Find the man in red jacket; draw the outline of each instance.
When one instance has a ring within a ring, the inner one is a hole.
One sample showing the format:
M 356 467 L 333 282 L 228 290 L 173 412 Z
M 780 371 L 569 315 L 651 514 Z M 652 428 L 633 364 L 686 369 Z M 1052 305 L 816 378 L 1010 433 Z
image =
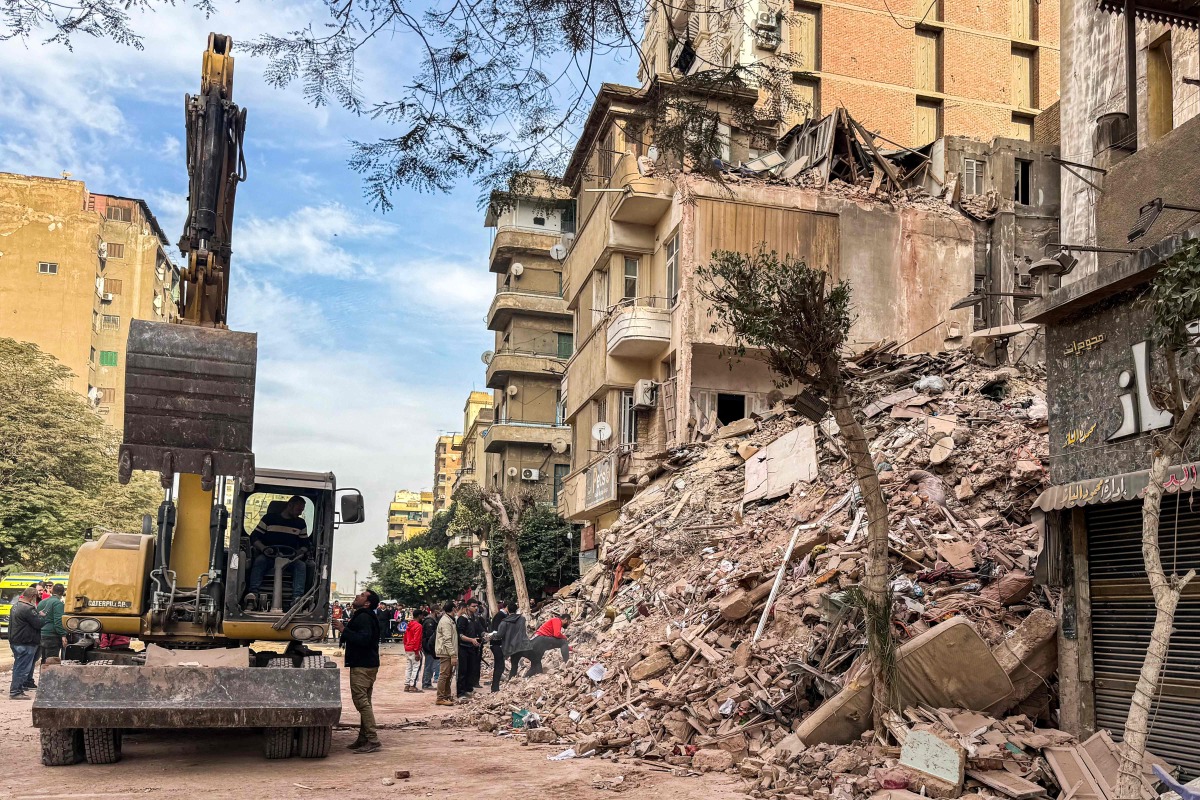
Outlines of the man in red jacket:
M 423 632 L 423 621 L 426 615 L 423 610 L 418 609 L 414 612 L 414 616 L 405 629 L 403 641 L 407 660 L 405 692 L 421 692 L 420 683 L 423 666 L 423 654 L 422 650 Z

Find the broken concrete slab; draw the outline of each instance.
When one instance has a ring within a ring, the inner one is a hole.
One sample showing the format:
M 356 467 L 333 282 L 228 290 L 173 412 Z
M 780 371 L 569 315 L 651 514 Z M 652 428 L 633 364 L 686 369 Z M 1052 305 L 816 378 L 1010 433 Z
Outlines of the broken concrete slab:
M 916 787 L 929 796 L 936 797 L 957 797 L 961 795 L 966 763 L 966 752 L 958 742 L 945 739 L 928 730 L 912 730 L 901 749 L 899 764 L 914 775 Z
M 1014 800 L 1029 800 L 1046 794 L 1045 788 L 1022 777 L 1011 773 L 1006 770 L 968 770 L 967 776 L 1000 793 Z
M 967 542 L 939 542 L 936 547 L 938 555 L 956 569 L 965 570 L 972 570 L 976 565 L 974 554 L 974 544 Z
M 660 649 L 633 666 L 629 671 L 630 678 L 635 681 L 648 680 L 664 673 L 674 665 L 675 661 L 668 649 Z
M 815 480 L 818 473 L 818 465 L 814 425 L 803 424 L 775 440 L 749 458 L 745 463 L 745 478 L 743 502 L 774 499 L 790 492 L 796 483 Z
M 745 418 L 731 422 L 720 429 L 715 436 L 716 439 L 726 439 L 751 433 L 757 430 L 758 425 L 755 420 L 748 418 Z
M 896 687 L 902 706 L 919 703 L 936 708 L 985 709 L 1009 696 L 1013 690 L 1013 684 L 971 622 L 963 617 L 955 617 L 911 639 L 896 650 Z M 828 700 L 805 719 L 796 733 L 808 746 L 819 743 L 846 744 L 858 738 L 870 725 L 871 683 L 868 671 L 863 670 L 860 677 L 852 680 L 836 695 Z
M 992 650 L 997 662 L 1009 677 L 1014 689 L 1010 694 L 987 709 L 988 713 L 997 716 L 1003 715 L 1044 685 L 1057 669 L 1057 636 L 1058 622 L 1056 616 L 1048 610 L 1039 608 L 1033 611 L 1022 623 Z
M 243 649 L 174 650 L 152 643 L 146 645 L 146 667 L 181 666 L 220 667 L 248 667 L 248 657 Z
M 716 749 L 702 749 L 695 753 L 692 760 L 692 768 L 700 772 L 711 771 L 721 771 L 732 768 L 734 764 L 734 755 L 726 750 Z

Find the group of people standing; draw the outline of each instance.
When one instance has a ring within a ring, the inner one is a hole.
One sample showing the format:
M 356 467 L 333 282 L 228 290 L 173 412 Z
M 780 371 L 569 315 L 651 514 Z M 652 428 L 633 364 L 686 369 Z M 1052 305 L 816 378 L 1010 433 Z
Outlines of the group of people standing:
M 28 691 L 36 690 L 37 685 L 33 678 L 35 664 L 40 653 L 40 660 L 44 665 L 48 659 L 60 659 L 67 644 L 68 631 L 63 625 L 65 587 L 61 584 L 46 585 L 39 583 L 27 587 L 13 602 L 10 613 L 9 628 L 9 645 L 15 658 L 10 685 L 10 698 L 16 700 L 29 699 Z
M 437 705 L 453 705 L 452 685 L 459 698 L 469 697 L 476 689 L 482 689 L 481 678 L 484 646 L 489 648 L 493 662 L 491 691 L 499 691 L 507 660 L 510 680 L 518 674 L 522 658 L 531 662 L 526 677 L 541 673 L 543 655 L 552 650 L 559 650 L 564 661 L 569 660 L 570 652 L 565 633 L 571 617 L 565 614 L 550 618 L 529 638 L 526 618 L 519 611 L 516 602 L 509 601 L 489 619 L 478 598 L 462 603 L 447 600 L 439 613 L 417 610 L 403 637 L 407 661 L 405 692 L 418 692 L 429 689 L 437 682 Z

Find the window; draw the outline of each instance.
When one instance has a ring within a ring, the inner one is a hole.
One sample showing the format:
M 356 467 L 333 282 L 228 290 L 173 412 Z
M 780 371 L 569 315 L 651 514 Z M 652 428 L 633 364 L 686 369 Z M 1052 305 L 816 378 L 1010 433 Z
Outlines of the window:
M 964 158 L 962 176 L 964 193 L 970 195 L 981 195 L 985 192 L 984 185 L 986 165 L 983 160 L 968 158 Z
M 637 442 L 636 410 L 634 408 L 633 390 L 622 390 L 620 397 L 620 444 L 625 445 L 631 445 Z
M 741 394 L 730 394 L 718 393 L 716 397 L 716 415 L 719 422 L 724 426 L 746 417 L 747 412 L 746 401 L 746 396 Z
M 132 222 L 132 208 L 113 205 L 106 206 L 106 218 L 110 220 L 125 222 Z
M 599 399 L 594 401 L 594 420 L 596 424 L 603 422 L 607 422 L 607 399 Z M 608 441 L 600 442 L 597 443 L 597 449 L 603 451 L 609 449 L 611 441 L 611 436 Z
M 553 467 L 552 502 L 557 506 L 557 501 L 566 477 L 570 470 L 570 466 L 566 464 L 555 464 Z
M 666 292 L 669 304 L 673 306 L 678 297 L 679 289 L 679 276 L 678 253 L 679 247 L 678 234 L 675 234 L 667 243 L 665 247 L 666 263 Z
M 113 331 L 119 330 L 120 326 L 120 317 L 116 315 L 110 315 L 106 314 L 101 316 L 101 329 Z
M 918 98 L 916 102 L 915 119 L 915 141 L 922 144 L 927 144 L 942 137 L 942 119 L 943 103 L 939 100 L 923 98 Z
M 1030 199 L 1031 161 L 1020 159 L 1015 159 L 1014 164 L 1014 201 L 1020 204 L 1029 205 Z
M 593 302 L 592 306 L 593 314 L 593 326 L 597 326 L 603 322 L 608 310 L 608 272 L 604 270 L 597 270 L 593 276 Z
M 599 149 L 597 161 L 598 165 L 598 178 L 608 179 L 612 177 L 614 168 L 614 144 L 613 131 L 610 126 L 600 140 L 598 145 Z
M 103 404 L 113 404 L 116 400 L 116 392 L 115 388 L 99 388 L 99 401 Z
M 566 202 L 561 208 L 560 213 L 560 231 L 565 234 L 569 233 L 573 234 L 576 230 L 576 208 L 574 200 Z
M 153 307 L 154 311 L 157 316 L 162 316 L 164 301 L 162 295 L 156 295 L 153 300 Z
M 125 257 L 125 245 L 122 243 L 111 243 L 106 243 L 106 250 L 108 258 L 120 259 Z
M 96 359 L 96 349 L 91 346 L 89 354 L 89 363 L 94 364 Z
M 563 389 L 556 390 L 555 411 L 555 424 L 561 426 L 565 424 L 565 408 L 566 398 Z
M 797 111 L 797 120 L 820 118 L 820 79 L 814 78 L 794 77 L 793 82 L 797 103 L 801 106 Z
M 54 275 L 58 274 L 58 263 L 42 262 L 38 262 L 38 270 L 39 274 L 50 275 Z
M 941 91 L 941 64 L 942 58 L 941 33 L 938 29 L 916 29 L 916 56 L 915 60 L 916 80 L 916 88 L 923 91 L 934 92 Z
M 623 297 L 626 299 L 636 299 L 638 295 L 638 285 L 639 259 L 626 256 L 624 259 L 624 276 Z
M 104 294 L 120 295 L 122 292 L 123 281 L 119 279 L 105 278 L 104 281 Z
M 118 363 L 118 355 L 116 351 L 100 351 L 100 366 L 115 367 Z
M 99 313 L 93 310 L 92 315 L 93 319 L 92 324 L 92 328 L 94 332 L 99 332 L 101 328 L 100 325 L 100 317 Z
M 573 353 L 573 335 L 570 333 L 564 333 L 560 332 L 556 333 L 557 343 L 557 352 L 558 358 L 569 359 Z

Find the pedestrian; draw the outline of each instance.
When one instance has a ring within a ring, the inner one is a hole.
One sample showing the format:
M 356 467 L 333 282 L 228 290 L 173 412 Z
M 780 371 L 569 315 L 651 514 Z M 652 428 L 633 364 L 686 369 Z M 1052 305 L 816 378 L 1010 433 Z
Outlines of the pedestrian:
M 36 588 L 32 586 L 26 588 L 11 606 L 8 633 L 10 648 L 14 657 L 10 687 L 10 699 L 19 700 L 30 699 L 24 691 L 38 688 L 33 679 L 33 672 L 39 646 L 42 623 L 36 610 L 39 594 Z
M 551 650 L 558 649 L 564 662 L 569 660 L 570 651 L 564 631 L 571 621 L 571 616 L 565 613 L 560 616 L 552 617 L 548 620 L 535 632 L 535 636 L 530 640 L 528 656 L 531 663 L 525 677 L 529 677 L 542 673 L 542 657 Z
M 340 642 L 345 612 L 343 606 L 337 601 L 335 601 L 331 611 L 331 632 L 336 640 Z
M 441 616 L 441 612 L 434 607 L 426 618 L 422 626 L 422 650 L 424 658 L 424 665 L 422 679 L 422 689 L 432 689 L 440 677 L 441 662 L 436 655 L 435 650 L 436 635 Z
M 420 681 L 422 673 L 423 661 L 422 641 L 423 637 L 422 619 L 425 615 L 423 611 L 417 610 L 412 620 L 407 622 L 403 639 L 407 663 L 405 685 L 405 692 L 421 692 Z
M 365 590 L 354 598 L 352 605 L 353 613 L 343 632 L 343 638 L 346 648 L 345 665 L 348 669 L 352 701 L 360 716 L 359 736 L 348 748 L 358 753 L 369 753 L 379 751 L 381 747 L 372 706 L 372 695 L 380 664 L 379 647 L 381 632 L 377 613 L 379 596 L 372 590 Z
M 515 604 L 510 602 L 508 606 L 508 613 L 498 626 L 497 632 L 501 640 L 501 647 L 505 656 L 509 661 L 509 681 L 517 676 L 520 660 L 527 655 L 530 645 L 525 617 L 519 611 Z
M 453 705 L 451 689 L 458 657 L 458 635 L 456 627 L 455 615 L 457 608 L 454 601 L 447 601 L 443 606 L 443 614 L 438 623 L 435 642 L 435 653 L 440 662 L 440 674 L 437 693 L 436 705 Z
M 475 690 L 476 662 L 481 661 L 482 651 L 481 635 L 476 632 L 478 625 L 476 611 L 480 602 L 474 599 L 469 601 L 467 607 L 456 619 L 456 629 L 458 642 L 457 693 L 460 698 L 468 696 Z
M 41 629 L 41 639 L 40 644 L 41 654 L 40 663 L 44 665 L 48 658 L 61 658 L 67 644 L 68 632 L 62 623 L 64 604 L 65 587 L 60 584 L 55 584 L 52 588 L 51 596 L 38 604 L 37 611 L 43 621 Z
M 391 641 L 391 630 L 390 625 L 391 617 L 391 613 L 386 606 L 380 605 L 376 611 L 376 616 L 380 629 L 382 641 Z
M 505 665 L 504 660 L 504 653 L 499 629 L 500 625 L 507 616 L 506 610 L 510 612 L 515 611 L 516 606 L 511 600 L 500 607 L 492 618 L 489 625 L 489 643 L 493 661 L 493 670 L 491 688 L 492 693 L 499 691 Z

